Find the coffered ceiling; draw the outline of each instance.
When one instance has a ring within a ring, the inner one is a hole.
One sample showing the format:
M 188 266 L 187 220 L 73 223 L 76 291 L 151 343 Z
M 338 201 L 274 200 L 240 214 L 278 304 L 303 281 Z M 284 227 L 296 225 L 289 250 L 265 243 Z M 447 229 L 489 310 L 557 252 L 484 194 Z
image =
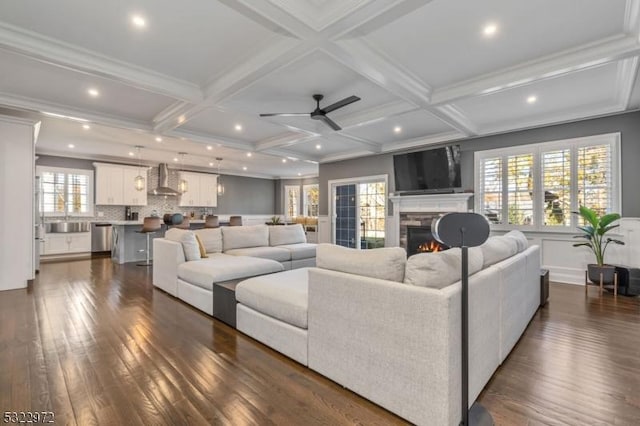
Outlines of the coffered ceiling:
M 44 119 L 37 152 L 99 159 L 128 160 L 133 145 L 142 145 L 145 162 L 172 161 L 178 151 L 187 152 L 185 164 L 205 168 L 221 156 L 225 172 L 267 177 L 291 177 L 316 175 L 318 163 L 619 112 L 640 107 L 640 80 L 637 73 L 640 50 L 640 0 L 538 0 L 534 2 L 506 0 L 188 0 L 89 1 L 83 0 L 36 1 L 0 1 L 0 107 L 50 113 Z M 310 112 L 315 108 L 314 93 L 323 93 L 322 107 L 354 94 L 362 100 L 327 114 L 343 128 L 338 132 L 309 117 L 258 117 L 261 112 Z

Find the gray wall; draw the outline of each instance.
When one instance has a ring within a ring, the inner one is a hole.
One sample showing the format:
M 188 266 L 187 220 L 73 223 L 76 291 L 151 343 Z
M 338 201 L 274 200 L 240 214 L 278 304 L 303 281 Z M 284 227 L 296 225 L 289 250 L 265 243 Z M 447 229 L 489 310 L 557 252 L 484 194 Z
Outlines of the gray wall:
M 283 179 L 277 180 L 275 186 L 276 190 L 275 195 L 275 210 L 276 214 L 280 215 L 284 215 L 284 190 L 285 186 L 299 186 L 300 194 L 302 198 L 303 192 L 303 186 L 306 185 L 316 184 L 320 182 L 317 176 L 313 178 L 289 179 Z M 303 215 L 303 204 L 301 201 L 299 208 L 299 214 Z
M 461 146 L 462 156 L 461 161 L 462 185 L 463 189 L 474 189 L 474 152 L 484 150 L 601 134 L 617 132 L 621 132 L 622 178 L 622 215 L 629 217 L 640 217 L 640 199 L 636 185 L 640 184 L 640 112 L 636 111 L 623 114 L 508 133 L 457 141 Z M 320 164 L 319 170 L 320 192 L 320 215 L 328 215 L 327 183 L 329 180 L 383 174 L 389 174 L 389 192 L 393 192 L 395 185 L 393 175 L 393 165 L 392 154 L 383 154 L 331 163 Z
M 275 211 L 276 186 L 277 180 L 228 175 L 222 175 L 221 179 L 225 187 L 225 194 L 218 198 L 218 206 L 214 211 L 219 214 L 265 214 L 272 215 Z M 46 166 L 94 170 L 93 160 L 41 155 L 39 155 L 36 164 Z M 149 196 L 149 203 L 159 197 Z M 157 209 L 162 212 L 165 208 L 159 205 Z M 148 182 L 154 182 L 158 180 L 150 178 Z M 157 173 L 157 167 L 151 171 Z M 174 209 L 179 208 L 172 205 Z

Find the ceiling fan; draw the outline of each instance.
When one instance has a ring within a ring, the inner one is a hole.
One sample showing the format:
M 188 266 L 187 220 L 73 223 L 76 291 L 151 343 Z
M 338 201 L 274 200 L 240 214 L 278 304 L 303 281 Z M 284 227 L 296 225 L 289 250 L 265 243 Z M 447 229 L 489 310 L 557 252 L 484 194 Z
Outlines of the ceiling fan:
M 324 96 L 320 94 L 314 94 L 313 98 L 316 102 L 316 109 L 310 113 L 272 113 L 260 114 L 261 117 L 283 116 L 287 117 L 296 116 L 308 116 L 312 119 L 316 120 L 320 120 L 336 131 L 341 130 L 340 126 L 327 116 L 328 113 L 360 100 L 360 98 L 356 96 L 350 96 L 321 109 L 319 104 Z

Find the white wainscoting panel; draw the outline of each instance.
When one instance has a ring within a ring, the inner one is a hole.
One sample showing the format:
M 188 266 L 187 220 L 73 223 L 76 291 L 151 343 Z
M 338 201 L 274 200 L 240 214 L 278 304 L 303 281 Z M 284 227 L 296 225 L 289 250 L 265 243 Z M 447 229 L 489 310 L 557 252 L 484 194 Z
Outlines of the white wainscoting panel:
M 318 243 L 332 243 L 331 232 L 331 222 L 328 216 L 318 216 Z

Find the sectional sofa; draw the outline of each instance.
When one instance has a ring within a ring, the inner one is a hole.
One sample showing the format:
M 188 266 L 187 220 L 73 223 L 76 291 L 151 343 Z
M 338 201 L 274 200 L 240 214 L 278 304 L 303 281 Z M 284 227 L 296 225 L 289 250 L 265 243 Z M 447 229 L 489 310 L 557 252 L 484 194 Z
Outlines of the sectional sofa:
M 460 250 L 454 249 L 439 253 L 421 254 L 407 258 L 403 248 L 389 248 L 361 251 L 329 245 L 318 245 L 316 267 L 294 270 L 251 278 L 241 282 L 236 286 L 237 329 L 415 424 L 428 425 L 457 425 L 460 420 L 461 365 L 460 354 Z M 494 372 L 512 350 L 539 306 L 540 253 L 537 246 L 529 247 L 523 233 L 513 232 L 503 236 L 490 238 L 482 247 L 470 249 L 470 389 L 469 402 L 473 403 Z
M 153 285 L 210 315 L 213 314 L 213 284 L 235 282 L 251 277 L 315 265 L 316 245 L 307 243 L 303 227 L 299 225 L 271 226 L 263 225 L 226 227 L 211 229 L 190 230 L 170 229 L 165 234 L 165 238 L 157 238 L 153 240 L 154 259 L 153 266 Z

